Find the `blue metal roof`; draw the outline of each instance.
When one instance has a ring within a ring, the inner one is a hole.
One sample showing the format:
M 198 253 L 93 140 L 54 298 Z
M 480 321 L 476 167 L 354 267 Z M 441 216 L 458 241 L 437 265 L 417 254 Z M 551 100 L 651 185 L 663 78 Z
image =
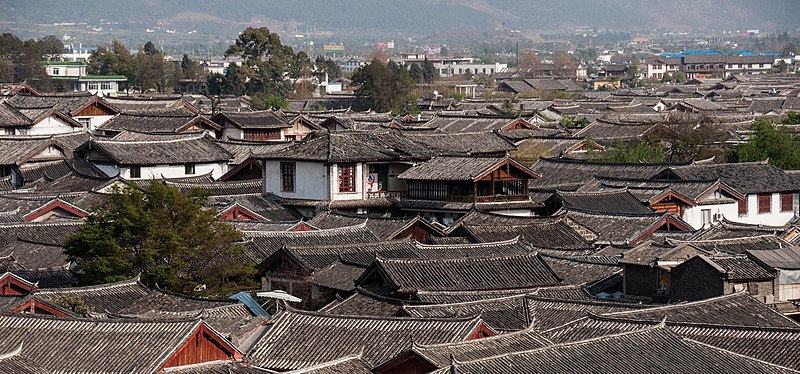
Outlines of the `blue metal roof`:
M 228 297 L 229 299 L 233 299 L 238 301 L 243 304 L 256 316 L 261 316 L 270 317 L 270 314 L 265 310 L 262 307 L 254 297 L 250 293 L 242 291 Z
M 685 55 L 696 55 L 715 54 L 720 54 L 722 53 L 712 50 L 687 50 L 682 52 L 684 56 Z
M 732 50 L 727 53 L 730 55 L 749 56 L 755 56 L 758 54 L 745 50 Z

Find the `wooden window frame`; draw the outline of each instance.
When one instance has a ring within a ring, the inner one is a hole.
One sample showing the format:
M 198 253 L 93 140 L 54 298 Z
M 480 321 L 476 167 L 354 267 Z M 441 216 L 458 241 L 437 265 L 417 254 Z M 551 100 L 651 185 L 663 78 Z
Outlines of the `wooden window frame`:
M 246 140 L 258 141 L 281 140 L 281 129 L 257 129 L 255 130 L 244 130 L 243 135 L 243 139 Z
M 192 175 L 196 174 L 196 164 L 192 163 L 188 163 L 186 164 L 185 165 L 185 175 Z
M 281 188 L 281 192 L 295 192 L 296 184 L 296 162 L 280 162 Z
M 356 177 L 356 163 L 349 163 L 347 164 L 339 164 L 337 169 L 338 179 L 338 192 L 343 193 L 352 193 L 356 191 L 355 187 Z
M 772 203 L 772 196 L 771 192 L 766 194 L 757 194 L 758 210 L 758 214 L 772 214 L 772 209 L 771 205 Z M 766 204 L 765 204 L 763 200 L 766 200 Z
M 741 217 L 746 217 L 748 214 L 748 202 L 746 198 L 745 199 L 739 200 L 738 203 L 738 216 Z
M 131 179 L 136 178 L 141 178 L 141 167 L 139 166 L 131 166 L 130 169 L 130 177 Z
M 781 205 L 780 212 L 792 212 L 794 209 L 794 194 L 792 193 L 781 193 L 780 196 Z

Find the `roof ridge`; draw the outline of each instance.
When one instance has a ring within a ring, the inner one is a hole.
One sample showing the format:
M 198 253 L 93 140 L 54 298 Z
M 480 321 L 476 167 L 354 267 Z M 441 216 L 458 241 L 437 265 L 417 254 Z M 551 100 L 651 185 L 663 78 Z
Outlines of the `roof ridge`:
M 643 218 L 661 218 L 672 214 L 666 212 L 662 213 L 657 212 L 649 213 L 625 213 L 603 212 L 587 210 L 571 207 L 565 207 L 567 206 L 561 208 L 566 211 L 567 215 L 571 213 L 582 215 L 591 216 L 605 216 L 620 217 Z
M 616 301 L 607 301 L 599 299 L 590 299 L 586 300 L 578 299 L 566 299 L 544 296 L 536 294 L 526 294 L 526 298 L 544 302 L 549 302 L 573 304 L 592 305 L 618 306 L 622 306 L 640 310 L 645 309 L 649 310 L 652 309 L 652 305 L 646 304 L 628 303 Z
M 302 368 L 301 369 L 291 370 L 291 373 L 297 374 L 308 373 L 316 373 L 318 369 L 323 369 L 328 367 L 338 365 L 345 362 L 353 360 L 363 360 L 363 346 L 362 349 L 358 354 L 355 354 L 341 357 L 334 360 L 324 362 Z
M 487 254 L 489 255 L 474 256 L 459 258 L 438 258 L 440 259 L 432 258 L 385 258 L 378 255 L 375 260 L 384 263 L 388 262 L 393 263 L 430 263 L 453 262 L 464 262 L 490 259 L 497 260 L 504 260 L 518 258 L 529 258 L 540 257 L 539 252 L 528 252 L 524 253 L 496 255 Z
M 301 236 L 304 235 L 311 235 L 316 233 L 320 233 L 341 232 L 350 231 L 361 228 L 366 228 L 366 220 L 365 222 L 350 226 L 339 227 L 326 229 L 322 229 L 306 231 L 265 231 L 247 230 L 243 230 L 240 232 L 253 235 L 252 237 L 266 237 L 274 235 L 283 234 L 288 234 Z
M 516 294 L 492 298 L 476 300 L 472 300 L 459 302 L 436 304 L 414 305 L 405 305 L 402 307 L 405 311 L 409 307 L 412 309 L 423 309 L 442 308 L 454 306 L 459 306 L 472 305 L 484 303 L 495 303 L 499 302 L 525 298 L 529 294 L 525 293 L 519 293 L 521 294 Z
M 377 241 L 373 242 L 361 243 L 325 244 L 327 245 L 287 245 L 285 246 L 287 250 L 298 251 L 311 251 L 319 249 L 351 248 L 376 247 L 386 245 L 392 245 L 410 243 L 416 241 L 413 239 L 398 239 L 400 240 Z
M 411 322 L 452 322 L 457 323 L 478 321 L 482 320 L 479 315 L 459 317 L 411 317 L 389 316 L 355 315 L 342 315 L 326 313 L 322 313 L 315 311 L 299 310 L 287 305 L 287 309 L 282 313 L 291 314 L 296 314 L 313 317 L 337 319 L 384 321 Z
M 0 354 L 0 360 L 5 360 L 9 358 L 15 357 L 20 355 L 23 347 L 24 341 L 21 341 L 17 348 L 13 350 L 6 353 Z
M 696 301 L 687 302 L 683 302 L 652 307 L 645 309 L 649 312 L 650 311 L 669 310 L 689 306 L 702 304 L 706 304 L 730 298 L 739 297 L 744 296 L 749 297 L 745 291 L 741 291 L 733 293 L 700 300 Z M 617 312 L 604 313 L 605 316 L 622 315 L 639 312 L 637 311 L 621 311 Z
M 144 140 L 130 141 L 108 140 L 93 140 L 94 143 L 99 144 L 142 144 L 165 143 L 175 143 L 189 141 L 197 140 L 205 138 L 205 134 L 199 135 L 177 139 L 159 140 Z
M 692 240 L 682 240 L 674 238 L 665 238 L 669 241 L 676 243 L 687 243 L 685 244 L 702 243 L 729 242 L 741 240 L 749 240 L 763 238 L 773 238 L 780 241 L 785 242 L 789 246 L 790 244 L 784 240 L 777 236 L 773 234 L 763 234 L 763 235 L 729 238 L 708 239 Z
M 416 348 L 424 350 L 426 349 L 431 350 L 439 348 L 454 347 L 477 344 L 514 337 L 518 335 L 527 335 L 536 334 L 536 337 L 550 343 L 548 345 L 554 345 L 554 342 L 546 337 L 540 334 L 533 325 L 531 325 L 521 330 L 513 331 L 507 333 L 495 335 L 479 339 L 451 342 L 430 344 L 416 343 Z
M 177 318 L 168 320 L 151 318 L 122 318 L 118 319 L 108 318 L 81 317 L 73 316 L 57 316 L 42 314 L 25 314 L 21 313 L 0 311 L 0 318 L 7 317 L 25 319 L 36 319 L 56 321 L 63 323 L 78 322 L 91 322 L 95 324 L 107 323 L 108 324 L 133 323 L 143 324 L 152 323 L 167 324 L 196 322 L 203 322 L 202 319 L 192 318 L 181 319 Z
M 428 244 L 419 242 L 415 240 L 415 244 L 414 245 L 418 248 L 431 248 L 429 249 L 438 248 L 458 249 L 463 248 L 472 248 L 492 246 L 499 246 L 513 244 L 522 243 L 521 239 L 521 235 L 517 235 L 516 237 L 509 239 L 492 242 L 471 243 L 461 244 Z
M 69 221 L 67 222 L 47 222 L 43 223 L 39 222 L 23 222 L 7 224 L 0 224 L 0 230 L 4 228 L 31 227 L 41 227 L 48 226 L 46 227 L 65 226 L 78 226 L 83 225 L 83 221 Z
M 138 277 L 130 279 L 116 282 L 85 286 L 65 288 L 55 288 L 41 289 L 35 293 L 38 294 L 71 293 L 78 292 L 96 290 L 102 290 L 119 288 L 132 285 L 141 284 Z M 148 288 L 142 285 L 143 289 L 150 291 Z
M 800 333 L 800 326 L 796 327 L 766 326 L 757 326 L 735 325 L 694 322 L 670 321 L 667 319 L 665 323 L 669 326 L 720 329 L 745 330 L 753 331 L 774 332 L 795 332 Z M 586 317 L 581 318 L 581 320 L 588 318 L 601 321 L 640 324 L 657 324 L 658 322 L 650 320 L 640 320 L 632 318 L 619 318 L 611 316 L 607 314 L 596 314 L 592 312 L 588 312 Z
M 795 369 L 784 366 L 779 365 L 774 363 L 762 360 L 753 356 L 749 356 L 738 353 L 716 346 L 708 344 L 686 337 L 685 338 L 681 337 L 684 341 L 700 345 L 710 349 L 721 351 L 732 355 L 751 360 L 758 362 L 765 365 L 783 369 L 794 370 Z

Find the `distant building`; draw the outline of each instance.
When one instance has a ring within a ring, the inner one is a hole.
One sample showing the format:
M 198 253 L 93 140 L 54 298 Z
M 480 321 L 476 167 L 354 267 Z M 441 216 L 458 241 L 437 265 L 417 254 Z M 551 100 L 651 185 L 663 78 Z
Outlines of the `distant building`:
M 82 62 L 87 61 L 93 52 L 97 49 L 93 47 L 82 47 L 80 44 L 77 48 L 70 45 L 65 45 L 65 51 L 61 55 L 62 60 L 66 61 L 75 62 Z
M 688 79 L 700 78 L 723 77 L 741 74 L 761 74 L 770 72 L 773 66 L 774 60 L 773 56 L 757 55 L 744 51 L 736 55 L 729 55 L 711 51 L 703 51 L 699 53 L 664 54 L 647 63 L 646 79 L 661 79 L 668 75 L 681 71 L 685 73 Z
M 127 77 L 120 75 L 87 75 L 87 69 L 88 65 L 84 62 L 78 61 L 48 61 L 43 63 L 45 66 L 45 71 L 52 79 L 64 81 L 68 83 L 70 91 L 79 92 L 89 92 L 98 96 L 116 95 L 122 89 L 122 85 L 127 81 Z
M 507 64 L 493 63 L 495 64 L 481 64 L 465 63 L 461 64 L 453 63 L 449 64 L 439 63 L 434 63 L 436 70 L 441 77 L 450 77 L 454 75 L 458 75 L 470 73 L 473 74 L 480 74 L 493 75 L 493 74 L 505 72 L 508 68 Z
M 205 71 L 211 74 L 216 74 L 225 75 L 229 66 L 233 64 L 241 66 L 244 61 L 240 58 L 234 57 L 230 58 L 226 58 L 228 57 L 220 59 L 211 59 L 207 61 L 203 64 Z
M 337 60 L 337 64 L 343 72 L 350 73 L 355 72 L 360 67 L 365 65 L 365 61 L 363 59 L 352 57 L 353 58 Z

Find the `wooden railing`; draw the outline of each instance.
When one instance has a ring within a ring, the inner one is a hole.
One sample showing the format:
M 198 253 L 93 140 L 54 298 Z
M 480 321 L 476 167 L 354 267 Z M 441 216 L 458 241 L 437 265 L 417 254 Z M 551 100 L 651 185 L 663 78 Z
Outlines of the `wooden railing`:
M 517 201 L 521 201 L 529 199 L 529 195 L 493 195 L 491 196 L 478 196 L 475 201 L 478 202 L 502 202 Z
M 366 195 L 367 198 L 405 198 L 406 195 L 404 191 L 375 191 L 373 192 L 367 192 Z
M 447 197 L 447 201 L 456 202 L 496 202 L 519 201 L 526 200 L 530 197 L 527 195 L 499 195 L 479 196 L 475 197 L 472 195 L 450 195 Z

